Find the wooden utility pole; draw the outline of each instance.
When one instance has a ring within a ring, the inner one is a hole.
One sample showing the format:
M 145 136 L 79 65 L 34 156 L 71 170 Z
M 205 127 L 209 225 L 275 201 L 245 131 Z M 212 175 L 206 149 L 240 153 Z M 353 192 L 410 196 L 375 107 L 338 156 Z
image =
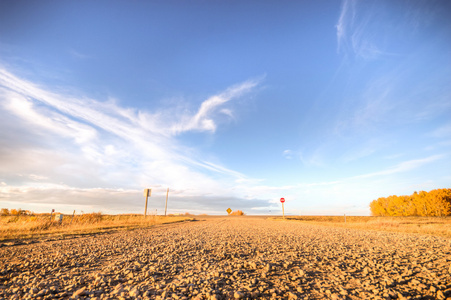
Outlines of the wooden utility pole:
M 151 195 L 151 189 L 144 189 L 144 195 L 146 199 L 145 205 L 144 218 L 146 218 L 147 212 L 148 197 L 152 196 Z
M 74 209 L 72 216 L 70 224 L 71 225 L 74 218 L 75 212 L 75 211 Z
M 165 207 L 165 215 L 166 217 L 167 210 L 167 206 L 168 198 L 169 188 L 167 188 L 166 200 Z

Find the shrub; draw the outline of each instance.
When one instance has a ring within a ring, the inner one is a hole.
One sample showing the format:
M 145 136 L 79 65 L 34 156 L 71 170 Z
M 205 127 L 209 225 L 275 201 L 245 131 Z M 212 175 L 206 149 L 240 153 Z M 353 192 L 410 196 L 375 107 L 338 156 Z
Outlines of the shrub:
M 22 210 L 20 208 L 18 209 L 11 209 L 11 215 L 15 215 L 16 216 L 21 215 Z
M 234 215 L 239 216 L 245 215 L 243 211 L 239 210 L 238 210 L 231 212 L 230 215 Z

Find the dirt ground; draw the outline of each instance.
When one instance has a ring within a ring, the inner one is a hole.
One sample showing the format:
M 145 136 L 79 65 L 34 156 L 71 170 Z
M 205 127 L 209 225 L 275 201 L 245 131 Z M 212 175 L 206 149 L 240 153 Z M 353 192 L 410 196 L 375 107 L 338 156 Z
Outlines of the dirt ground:
M 61 298 L 86 299 L 327 299 L 451 299 L 451 240 L 439 237 L 411 234 L 370 231 L 320 226 L 298 222 L 268 220 L 262 217 L 205 217 L 197 221 L 165 225 L 153 228 L 114 232 L 61 240 L 42 240 L 35 243 L 19 245 L 11 244 L 0 247 L 0 299 L 48 299 Z

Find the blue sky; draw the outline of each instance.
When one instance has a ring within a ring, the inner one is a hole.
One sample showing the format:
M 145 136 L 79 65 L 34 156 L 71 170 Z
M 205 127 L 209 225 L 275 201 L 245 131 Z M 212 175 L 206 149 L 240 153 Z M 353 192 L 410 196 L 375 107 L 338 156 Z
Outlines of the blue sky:
M 249 214 L 281 214 L 280 197 L 285 197 L 286 214 L 368 215 L 370 202 L 378 197 L 451 187 L 451 7 L 450 1 L 337 1 L 59 1 L 1 1 L 0 11 L 0 206 L 46 212 L 53 208 L 62 212 L 143 213 L 143 188 L 153 188 L 148 210 L 163 212 L 166 190 L 169 186 L 169 212 L 224 214 L 227 208 L 240 209 Z

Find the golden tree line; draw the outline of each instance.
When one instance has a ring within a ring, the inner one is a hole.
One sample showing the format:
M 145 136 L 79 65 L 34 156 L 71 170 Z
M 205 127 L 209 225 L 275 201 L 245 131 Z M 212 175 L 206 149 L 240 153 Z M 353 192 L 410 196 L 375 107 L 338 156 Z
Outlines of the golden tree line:
M 436 189 L 429 192 L 422 191 L 416 192 L 409 196 L 397 196 L 395 195 L 387 197 L 382 197 L 372 201 L 370 204 L 370 209 L 373 216 L 451 216 L 451 189 Z
M 20 209 L 12 209 L 10 210 L 6 208 L 1 208 L 0 211 L 0 216 L 12 216 L 27 215 L 31 215 L 33 214 L 31 211 L 27 210 L 23 210 L 19 208 Z

